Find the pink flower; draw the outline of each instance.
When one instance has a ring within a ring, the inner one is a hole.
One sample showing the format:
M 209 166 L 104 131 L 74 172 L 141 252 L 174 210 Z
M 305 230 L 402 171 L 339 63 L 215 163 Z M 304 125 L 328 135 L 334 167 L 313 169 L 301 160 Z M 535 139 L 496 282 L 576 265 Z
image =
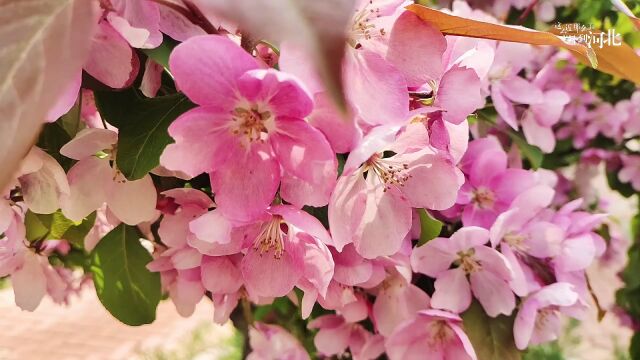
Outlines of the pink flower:
M 373 317 L 377 330 L 384 336 L 389 336 L 397 326 L 406 320 L 412 318 L 418 311 L 427 309 L 429 308 L 430 298 L 424 291 L 409 282 L 401 276 L 397 275 L 391 275 L 382 284 L 373 305 Z
M 370 259 L 394 254 L 399 250 L 403 240 L 411 228 L 412 207 L 443 210 L 453 205 L 460 179 L 458 171 L 447 156 L 436 152 L 427 147 L 419 151 L 404 153 L 402 148 L 407 149 L 404 145 L 394 141 L 397 130 L 392 127 L 376 127 L 363 140 L 359 147 L 351 152 L 329 204 L 329 221 L 335 247 L 339 252 L 347 244 L 353 243 L 358 253 L 365 258 Z M 385 150 L 396 151 L 396 155 L 384 157 Z
M 370 360 L 378 358 L 384 351 L 384 338 L 378 334 L 374 335 L 366 330 L 359 324 L 346 321 L 343 317 L 331 314 L 321 316 L 310 322 L 308 326 L 309 329 L 319 329 L 314 339 L 314 343 L 319 353 L 325 356 L 341 356 L 348 348 L 353 359 L 366 360 Z
M 462 319 L 458 316 L 441 310 L 422 310 L 413 318 L 404 322 L 387 339 L 385 345 L 390 360 L 438 359 L 449 360 L 477 360 L 476 354 L 467 336 L 461 327 Z
M 480 226 L 489 228 L 497 216 L 508 208 L 517 196 L 525 190 L 536 185 L 537 181 L 533 173 L 522 169 L 507 169 L 507 155 L 495 137 L 488 137 L 472 141 L 466 153 L 461 162 L 461 166 L 467 177 L 467 181 L 463 186 L 458 197 L 457 203 L 465 205 L 462 216 L 464 226 Z
M 524 300 L 516 317 L 514 325 L 514 337 L 516 345 L 519 349 L 523 350 L 530 345 L 534 345 L 554 340 L 557 338 L 562 328 L 562 322 L 560 318 L 560 313 L 564 307 L 572 306 L 578 299 L 577 293 L 573 291 L 573 287 L 567 283 L 555 283 L 541 289 Z
M 141 180 L 129 181 L 118 171 L 115 161 L 115 145 L 117 141 L 117 133 L 104 129 L 84 129 L 77 134 L 75 138 L 61 148 L 60 154 L 79 161 L 70 169 L 67 175 L 70 190 L 68 195 L 62 196 L 61 201 L 61 209 L 66 217 L 75 221 L 80 221 L 105 203 L 117 218 L 123 222 L 132 225 L 151 220 L 157 214 L 155 209 L 157 196 L 156 191 L 150 176 L 146 174 Z
M 317 219 L 306 213 L 291 206 L 282 205 L 269 208 L 266 215 L 257 223 L 256 231 L 252 231 L 253 241 L 251 246 L 242 260 L 240 266 L 247 290 L 251 296 L 268 297 L 277 297 L 287 295 L 298 282 L 304 282 L 313 286 L 321 296 L 325 295 L 334 271 L 334 263 L 329 250 L 325 244 L 332 243 L 328 233 Z
M 32 212 L 42 214 L 49 214 L 55 212 L 60 206 L 61 197 L 68 196 L 70 191 L 65 172 L 55 159 L 37 147 L 34 146 L 27 155 L 22 164 L 18 172 L 18 181 L 24 201 L 27 206 Z
M 280 326 L 266 324 L 257 322 L 249 330 L 249 339 L 250 345 L 253 351 L 247 356 L 247 360 L 306 360 L 310 359 L 309 355 L 297 339 Z
M 538 104 L 532 104 L 525 113 L 521 121 L 525 137 L 530 144 L 538 146 L 543 152 L 548 153 L 553 152 L 556 142 L 555 135 L 552 128 L 559 120 L 565 105 L 569 103 L 570 99 L 567 93 L 561 90 L 551 90 L 544 93 L 544 101 Z
M 475 70 L 452 61 L 448 64 L 444 64 L 443 59 L 447 44 L 443 35 L 438 31 L 418 18 L 414 13 L 404 12 L 394 24 L 389 41 L 387 59 L 401 71 L 410 87 L 417 88 L 417 92 L 431 95 L 430 104 L 435 109 L 442 111 L 442 117 L 445 121 L 455 124 L 460 124 L 474 111 L 484 105 L 484 99 L 480 93 L 480 80 Z
M 280 182 L 292 181 L 315 190 L 325 199 L 316 200 L 314 205 L 319 206 L 326 204 L 336 176 L 336 159 L 325 136 L 302 119 L 313 109 L 313 103 L 305 89 L 293 77 L 277 71 L 259 69 L 257 61 L 231 40 L 222 36 L 198 36 L 189 39 L 175 48 L 170 57 L 170 67 L 178 86 L 189 98 L 200 106 L 180 116 L 169 128 L 169 133 L 177 142 L 167 147 L 161 157 L 161 163 L 170 170 L 180 170 L 191 176 L 209 171 L 218 208 L 226 217 L 238 220 L 250 220 L 262 214 L 272 201 Z M 298 205 L 306 204 L 305 194 L 283 192 L 283 198 Z
M 515 299 L 508 283 L 513 277 L 513 272 L 507 260 L 497 251 L 485 245 L 489 239 L 489 230 L 477 227 L 464 227 L 456 232 L 449 238 L 437 238 L 420 247 L 415 248 L 411 256 L 411 264 L 414 271 L 424 274 L 436 279 L 434 292 L 431 299 L 431 307 L 448 310 L 457 313 L 464 312 L 472 302 L 471 293 L 477 298 L 489 316 L 494 317 L 500 314 L 510 315 L 515 306 Z M 450 269 L 452 263 L 458 266 Z

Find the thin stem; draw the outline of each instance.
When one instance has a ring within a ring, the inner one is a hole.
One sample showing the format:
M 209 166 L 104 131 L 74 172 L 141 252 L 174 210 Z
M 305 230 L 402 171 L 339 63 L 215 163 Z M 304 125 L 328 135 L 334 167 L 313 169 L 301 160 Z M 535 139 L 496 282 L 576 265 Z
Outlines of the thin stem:
M 522 25 L 535 6 L 536 6 L 539 1 L 540 0 L 533 0 L 530 4 L 521 15 L 518 20 L 518 25 Z

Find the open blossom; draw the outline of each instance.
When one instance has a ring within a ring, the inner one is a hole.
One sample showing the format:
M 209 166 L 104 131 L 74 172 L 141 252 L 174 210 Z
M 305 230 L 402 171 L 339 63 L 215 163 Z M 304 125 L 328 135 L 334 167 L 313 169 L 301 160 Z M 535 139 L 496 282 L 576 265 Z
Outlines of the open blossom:
M 562 323 L 560 315 L 563 308 L 573 305 L 578 300 L 578 294 L 574 292 L 571 285 L 567 283 L 556 283 L 545 287 L 524 299 L 514 323 L 514 333 L 515 343 L 518 348 L 523 349 L 527 348 L 529 344 L 535 345 L 557 339 L 562 327 Z
M 460 178 L 459 173 L 448 156 L 435 151 L 428 147 L 415 152 L 404 152 L 408 147 L 401 142 L 394 142 L 397 130 L 392 127 L 378 127 L 371 131 L 363 140 L 360 146 L 350 153 L 342 175 L 332 196 L 329 206 L 329 221 L 335 247 L 340 252 L 345 245 L 353 243 L 358 253 L 365 258 L 374 258 L 394 254 L 399 250 L 403 240 L 411 228 L 412 207 L 443 210 L 453 205 Z M 394 155 L 386 158 L 384 154 L 388 150 L 398 152 Z
M 49 214 L 55 212 L 60 206 L 60 201 L 63 196 L 68 196 L 70 191 L 65 172 L 55 159 L 39 148 L 34 146 L 23 161 L 18 172 L 18 182 L 22 196 L 26 205 L 32 212 L 42 214 Z
M 290 292 L 297 283 L 303 282 L 314 287 L 321 296 L 325 295 L 334 271 L 334 263 L 329 250 L 326 245 L 332 243 L 329 235 L 320 222 L 310 215 L 291 206 L 281 205 L 271 207 L 267 210 L 267 214 L 258 222 L 258 232 L 254 231 L 255 236 L 242 261 L 240 267 L 250 296 L 271 297 L 283 296 Z
M 247 357 L 247 360 L 308 360 L 310 358 L 305 349 L 296 338 L 280 326 L 264 324 L 257 322 L 249 330 L 249 341 L 252 351 Z
M 462 329 L 462 319 L 457 315 L 442 310 L 421 310 L 416 316 L 400 325 L 386 340 L 385 345 L 390 360 L 419 359 L 468 360 L 477 360 L 476 354 L 469 339 Z
M 206 171 L 211 174 L 211 181 L 218 208 L 229 218 L 246 221 L 259 216 L 270 204 L 281 181 L 288 180 L 326 191 L 326 202 L 336 175 L 336 159 L 325 136 L 302 119 L 312 111 L 313 103 L 307 92 L 295 78 L 277 71 L 260 69 L 256 60 L 226 36 L 195 36 L 176 47 L 170 56 L 170 67 L 179 87 L 189 98 L 200 106 L 184 114 L 171 124 L 168 132 L 177 142 L 166 147 L 160 162 L 169 169 L 182 171 L 192 177 Z M 283 194 L 285 199 L 297 204 L 305 204 L 304 194 L 295 194 L 289 198 Z
M 111 130 L 101 129 L 84 129 L 77 134 L 75 138 L 61 148 L 60 154 L 79 161 L 70 169 L 67 175 L 70 190 L 68 195 L 62 197 L 60 206 L 65 216 L 73 221 L 79 221 L 106 203 L 109 209 L 118 219 L 127 224 L 134 225 L 144 221 L 149 221 L 157 214 L 155 209 L 157 196 L 156 191 L 150 176 L 146 174 L 142 179 L 131 181 L 126 179 L 118 169 L 115 160 L 115 145 L 117 141 L 117 134 Z
M 489 241 L 489 230 L 477 227 L 465 227 L 455 232 L 450 238 L 437 238 L 430 241 L 425 245 L 415 248 L 411 256 L 411 264 L 414 271 L 427 275 L 436 279 L 434 292 L 431 299 L 431 307 L 448 310 L 457 313 L 462 312 L 468 308 L 472 300 L 472 293 L 479 301 L 489 316 L 494 317 L 500 314 L 510 315 L 515 306 L 515 297 L 509 286 L 509 282 L 513 277 L 513 271 L 504 256 L 492 248 L 484 245 Z M 455 268 L 450 269 L 451 264 L 456 264 Z
M 467 180 L 459 193 L 457 203 L 464 205 L 462 219 L 464 226 L 480 226 L 489 228 L 499 214 L 506 210 L 517 197 L 527 189 L 537 185 L 538 181 L 532 172 L 523 169 L 507 168 L 508 162 L 507 155 L 498 140 L 492 136 L 472 141 L 465 155 L 461 161 L 461 167 L 466 176 Z

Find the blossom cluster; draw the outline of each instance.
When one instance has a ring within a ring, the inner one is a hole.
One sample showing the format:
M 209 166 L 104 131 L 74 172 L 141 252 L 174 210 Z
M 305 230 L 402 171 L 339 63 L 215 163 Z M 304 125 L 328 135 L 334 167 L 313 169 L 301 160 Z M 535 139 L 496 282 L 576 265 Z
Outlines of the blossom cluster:
M 617 143 L 639 134 L 640 93 L 613 106 L 584 90 L 571 55 L 529 45 L 444 35 L 406 9 L 404 1 L 359 1 L 350 22 L 342 72 L 346 106 L 340 110 L 313 64 L 311 55 L 294 43 L 261 43 L 247 50 L 233 24 L 216 22 L 217 34 L 209 34 L 174 9 L 153 1 L 104 0 L 89 60 L 49 114 L 53 123 L 76 106 L 82 126 L 54 156 L 34 146 L 0 200 L 0 276 L 10 276 L 18 307 L 33 311 L 45 294 L 62 303 L 90 281 L 63 259 L 71 250 L 87 254 L 120 223 L 137 227 L 151 243 L 153 259 L 145 268 L 160 275 L 162 286 L 180 314 L 188 317 L 205 297 L 214 302 L 214 321 L 224 324 L 240 305 L 260 306 L 286 296 L 308 321 L 317 353 L 327 357 L 349 352 L 354 359 L 375 359 L 385 352 L 390 359 L 422 358 L 426 352 L 443 359 L 477 359 L 475 342 L 468 334 L 465 314 L 478 307 L 486 318 L 509 317 L 513 319 L 513 343 L 520 350 L 558 338 L 564 317 L 583 318 L 592 300 L 585 271 L 608 247 L 598 230 L 606 215 L 591 212 L 583 199 L 568 199 L 559 174 L 526 164 L 511 135 L 552 154 L 559 140 L 570 139 L 576 148 L 584 148 L 600 134 Z M 136 85 L 147 98 L 162 99 L 168 83 L 194 105 L 168 125 L 170 140 L 153 171 L 132 181 L 119 169 L 121 128 L 109 123 L 94 101 L 94 89 L 86 85 L 88 77 L 116 90 Z M 310 358 L 298 340 L 279 325 L 255 322 L 250 331 L 253 359 Z M 67 229 L 94 218 L 78 246 L 66 231 L 33 236 L 33 213 L 64 219 Z M 619 179 L 640 191 L 640 155 L 622 154 Z M 165 36 L 177 41 L 165 66 L 148 57 L 142 68 L 139 51 L 159 47 Z M 492 16 L 456 0 L 451 11 L 455 15 L 498 23 Z M 563 1 L 542 1 L 536 12 L 541 19 L 551 20 L 554 6 L 565 5 Z M 436 235 L 426 239 L 425 223 L 446 224 Z M 524 6 L 522 1 L 496 1 L 495 6 Z M 71 162 L 65 168 L 58 158 Z

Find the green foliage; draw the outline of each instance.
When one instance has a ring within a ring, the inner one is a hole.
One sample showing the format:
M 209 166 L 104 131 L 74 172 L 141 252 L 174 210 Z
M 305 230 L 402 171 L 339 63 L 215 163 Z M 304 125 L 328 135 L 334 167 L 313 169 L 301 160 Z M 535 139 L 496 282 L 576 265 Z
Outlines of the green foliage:
M 110 232 L 100 241 L 91 254 L 91 263 L 90 267 L 98 297 L 104 306 L 112 315 L 125 324 L 134 326 L 154 322 L 156 315 L 156 309 L 161 297 L 160 277 L 159 273 L 150 272 L 145 266 L 153 259 L 139 241 L 140 237 L 136 227 L 121 224 Z
M 136 180 L 142 178 L 151 170 L 159 165 L 159 159 L 165 147 L 173 141 L 167 131 L 168 127 L 177 117 L 195 106 L 184 95 L 178 94 L 153 98 L 146 98 L 137 90 L 132 88 L 119 92 L 95 92 L 96 103 L 101 114 L 107 121 L 119 129 L 116 162 L 119 169 L 128 180 Z
M 38 214 L 28 211 L 25 216 L 26 238 L 30 242 L 54 239 L 58 240 L 63 239 L 69 241 L 71 245 L 79 249 L 83 249 L 83 243 L 84 239 L 93 226 L 96 216 L 95 211 L 80 222 L 75 222 L 66 218 L 60 210 L 52 214 Z
M 439 236 L 443 227 L 443 223 L 436 219 L 432 218 L 428 212 L 424 209 L 418 209 L 419 219 L 420 217 L 421 232 L 419 241 L 417 246 L 421 246 L 425 244 L 429 241 Z
M 54 158 L 63 168 L 67 172 L 73 164 L 73 160 L 66 157 L 60 154 L 59 150 L 68 142 L 84 127 L 84 123 L 80 119 L 80 108 L 77 103 L 69 112 L 61 117 L 55 122 L 45 124 L 37 142 L 37 146 Z
M 521 352 L 516 348 L 513 337 L 513 331 L 514 315 L 509 317 L 501 315 L 495 318 L 488 317 L 479 303 L 474 301 L 468 310 L 462 314 L 464 329 L 468 336 L 473 346 L 479 360 L 520 360 L 522 356 Z

